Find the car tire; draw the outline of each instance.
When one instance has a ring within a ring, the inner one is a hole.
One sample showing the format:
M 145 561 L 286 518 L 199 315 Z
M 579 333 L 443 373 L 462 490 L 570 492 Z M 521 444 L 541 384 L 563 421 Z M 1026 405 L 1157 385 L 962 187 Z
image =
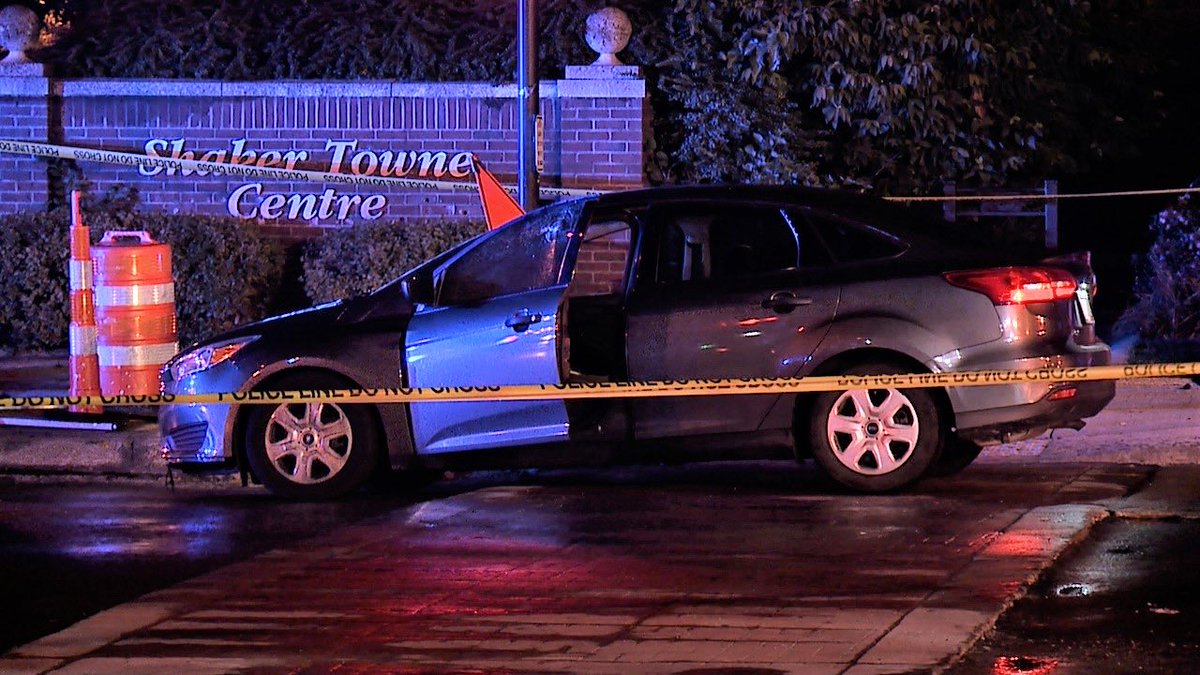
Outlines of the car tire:
M 814 399 L 808 426 L 810 446 L 813 458 L 829 477 L 843 486 L 859 492 L 876 493 L 897 490 L 913 483 L 928 474 L 938 457 L 942 440 L 941 421 L 937 405 L 928 389 L 864 389 L 824 392 Z M 893 365 L 884 363 L 866 363 L 849 368 L 844 373 L 849 375 L 892 374 L 905 372 Z
M 966 469 L 981 454 L 983 447 L 977 443 L 955 437 L 949 437 L 945 442 L 941 453 L 930 472 L 932 476 L 947 477 L 955 475 Z
M 317 500 L 341 497 L 362 486 L 370 477 L 377 464 L 380 432 L 369 405 L 326 403 L 287 403 L 252 405 L 247 420 L 244 439 L 247 462 L 254 475 L 272 494 L 289 499 Z M 345 382 L 328 374 L 307 373 L 286 376 L 270 384 L 273 390 L 323 389 L 328 390 L 345 388 Z

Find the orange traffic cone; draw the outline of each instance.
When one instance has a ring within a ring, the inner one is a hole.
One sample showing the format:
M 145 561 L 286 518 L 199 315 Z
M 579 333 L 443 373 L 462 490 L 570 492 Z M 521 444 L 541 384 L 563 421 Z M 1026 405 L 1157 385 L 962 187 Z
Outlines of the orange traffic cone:
M 90 255 L 89 229 L 83 223 L 80 206 L 80 192 L 71 191 L 71 211 L 69 277 L 70 283 L 69 366 L 69 396 L 97 396 L 101 395 L 97 347 L 98 338 L 93 287 L 93 270 Z M 72 413 L 101 414 L 104 407 L 97 405 L 77 405 L 68 407 Z
M 475 174 L 487 225 L 489 230 L 493 230 L 523 215 L 525 211 L 513 197 L 488 170 L 484 167 L 477 157 L 472 156 L 472 164 Z

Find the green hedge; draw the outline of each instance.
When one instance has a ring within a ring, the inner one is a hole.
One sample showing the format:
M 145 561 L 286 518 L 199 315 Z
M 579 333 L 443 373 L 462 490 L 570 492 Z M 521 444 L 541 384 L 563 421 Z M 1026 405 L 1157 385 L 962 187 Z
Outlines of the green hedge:
M 302 258 L 304 291 L 313 302 L 321 302 L 367 292 L 384 284 L 405 271 L 462 241 L 483 232 L 486 228 L 482 223 L 455 221 L 430 221 L 426 222 L 387 222 L 327 231 L 306 244 Z
M 171 245 L 180 343 L 185 344 L 241 323 L 269 315 L 282 281 L 284 254 L 279 242 L 262 235 L 255 224 L 228 218 L 150 213 L 111 207 L 111 203 L 95 203 L 84 210 L 94 243 L 109 229 L 149 230 L 152 236 Z M 65 348 L 69 318 L 67 273 L 69 212 L 64 208 L 46 212 L 0 216 L 0 278 L 6 281 L 0 288 L 0 350 L 29 351 Z
M 291 279 L 285 278 L 287 255 L 279 241 L 263 234 L 254 222 L 222 217 L 154 213 L 138 210 L 136 194 L 118 192 L 84 204 L 84 215 L 95 244 L 106 230 L 146 230 L 157 240 L 171 244 L 180 343 L 184 345 L 221 331 L 302 304 L 321 302 L 370 291 L 419 263 L 485 230 L 483 223 L 454 221 L 392 222 L 329 230 L 305 244 Z M 35 351 L 65 348 L 69 318 L 67 274 L 69 211 L 62 209 L 0 216 L 0 278 L 6 281 L 0 288 L 0 351 Z M 308 297 L 296 297 L 298 285 Z
M 69 256 L 66 219 L 68 215 L 64 210 L 56 213 L 24 213 L 0 218 L 0 290 L 0 349 L 33 350 L 65 346 L 67 337 L 68 305 L 67 261 Z

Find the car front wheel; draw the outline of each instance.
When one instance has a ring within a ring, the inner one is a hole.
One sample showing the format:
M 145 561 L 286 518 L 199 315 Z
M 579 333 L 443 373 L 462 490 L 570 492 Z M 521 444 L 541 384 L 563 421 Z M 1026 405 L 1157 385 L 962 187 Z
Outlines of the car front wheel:
M 361 486 L 369 477 L 376 464 L 378 437 L 377 426 L 368 406 L 339 404 L 330 402 L 255 404 L 247 419 L 245 442 L 247 461 L 255 476 L 272 494 L 293 499 L 328 499 L 342 496 Z M 280 390 L 344 388 L 344 384 L 326 375 L 287 376 L 273 384 L 271 389 Z
M 912 389 L 876 388 L 848 390 L 822 393 L 815 400 L 808 425 L 812 456 L 826 473 L 843 486 L 862 492 L 884 492 L 902 488 L 925 476 L 938 457 L 941 440 L 940 420 L 937 406 L 928 390 Z M 889 364 L 865 364 L 847 369 L 846 374 L 857 375 L 895 374 L 903 371 Z

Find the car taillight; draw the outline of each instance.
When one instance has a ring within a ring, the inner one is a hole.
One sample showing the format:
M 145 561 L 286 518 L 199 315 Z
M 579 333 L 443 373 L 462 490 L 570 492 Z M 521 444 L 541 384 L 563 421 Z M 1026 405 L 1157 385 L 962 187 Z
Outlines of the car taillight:
M 1006 267 L 1002 268 L 950 272 L 943 275 L 947 282 L 959 287 L 985 294 L 997 305 L 1017 305 L 1049 302 L 1070 298 L 1076 291 L 1076 281 L 1069 271 L 1047 267 Z

